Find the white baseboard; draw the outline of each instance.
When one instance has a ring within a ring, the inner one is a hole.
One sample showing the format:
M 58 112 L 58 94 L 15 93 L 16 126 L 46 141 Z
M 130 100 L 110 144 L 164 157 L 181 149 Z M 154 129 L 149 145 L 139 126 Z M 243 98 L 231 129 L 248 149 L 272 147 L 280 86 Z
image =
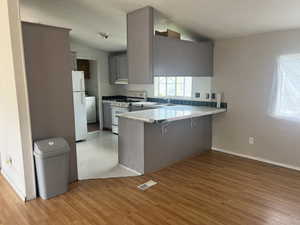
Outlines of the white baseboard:
M 295 170 L 300 171 L 300 167 L 293 166 L 286 164 L 276 162 L 262 158 L 258 157 L 251 156 L 243 154 L 230 151 L 219 148 L 213 147 L 211 149 L 215 151 L 222 152 L 224 153 L 233 155 L 241 157 L 258 161 L 274 165 L 286 168 Z
M 142 174 L 136 171 L 121 164 L 119 164 L 119 165 L 127 170 L 128 170 L 138 175 L 142 175 Z
M 1 173 L 6 180 L 11 186 L 13 189 L 21 199 L 22 200 L 25 202 L 26 201 L 26 197 L 17 187 L 11 179 L 7 175 L 3 169 L 1 169 Z

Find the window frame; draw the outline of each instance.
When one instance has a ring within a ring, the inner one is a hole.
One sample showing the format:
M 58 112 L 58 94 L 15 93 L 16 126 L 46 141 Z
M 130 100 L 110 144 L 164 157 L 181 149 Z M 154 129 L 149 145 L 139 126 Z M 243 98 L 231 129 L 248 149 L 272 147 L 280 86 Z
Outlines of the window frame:
M 300 86 L 300 54 L 292 54 L 290 55 L 283 55 L 278 57 L 277 62 L 277 77 L 275 87 L 275 95 L 273 111 L 273 115 L 278 118 L 286 119 L 296 121 L 300 121 L 300 105 L 300 101 L 294 101 L 293 97 L 297 99 L 300 98 L 300 89 L 296 87 Z M 288 64 L 292 64 L 294 63 L 298 66 L 299 64 L 299 73 L 297 69 L 290 67 Z M 291 107 L 295 102 L 299 102 L 299 103 L 296 107 L 297 111 Z M 297 71 L 296 77 L 299 76 L 299 78 L 296 80 L 292 79 L 295 74 L 291 74 L 296 71 Z M 296 83 L 297 80 L 297 84 Z
M 192 98 L 192 87 L 193 81 L 191 76 L 188 77 L 184 76 L 155 76 L 154 79 L 154 95 L 155 97 L 168 98 Z M 168 85 L 170 85 L 171 84 L 167 80 L 172 78 L 176 79 L 175 80 L 173 84 L 174 86 L 174 95 L 170 95 L 170 94 L 168 91 Z M 183 95 L 177 95 L 178 93 L 177 91 L 179 82 L 179 78 L 183 79 L 182 85 L 183 91 L 182 89 Z M 166 94 L 161 95 L 161 84 L 164 83 L 162 84 L 166 87 L 163 88 L 165 93 Z M 188 88 L 186 87 L 187 83 L 187 79 L 190 79 L 190 87 Z M 188 89 L 191 89 L 190 90 L 187 96 L 186 94 L 187 88 Z M 161 79 L 159 78 L 164 78 L 165 80 L 164 82 L 161 82 Z

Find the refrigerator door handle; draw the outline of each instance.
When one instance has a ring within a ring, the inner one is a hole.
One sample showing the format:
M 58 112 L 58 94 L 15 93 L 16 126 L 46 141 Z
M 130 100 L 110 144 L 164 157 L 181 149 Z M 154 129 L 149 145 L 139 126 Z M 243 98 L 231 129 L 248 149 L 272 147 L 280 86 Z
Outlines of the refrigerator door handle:
M 84 102 L 84 93 L 82 91 L 81 96 L 81 103 L 83 106 Z

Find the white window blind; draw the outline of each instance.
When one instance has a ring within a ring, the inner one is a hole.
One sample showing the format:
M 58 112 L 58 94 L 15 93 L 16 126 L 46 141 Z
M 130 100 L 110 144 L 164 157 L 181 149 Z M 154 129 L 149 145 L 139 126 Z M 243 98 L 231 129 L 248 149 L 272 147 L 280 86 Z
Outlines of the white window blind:
M 154 95 L 157 97 L 191 97 L 192 95 L 192 77 L 170 77 L 160 76 L 154 78 Z
M 294 55 L 286 55 L 280 56 L 278 60 L 277 77 L 275 104 L 274 111 L 274 115 L 277 117 L 283 117 L 287 119 L 300 120 L 300 54 L 296 54 Z

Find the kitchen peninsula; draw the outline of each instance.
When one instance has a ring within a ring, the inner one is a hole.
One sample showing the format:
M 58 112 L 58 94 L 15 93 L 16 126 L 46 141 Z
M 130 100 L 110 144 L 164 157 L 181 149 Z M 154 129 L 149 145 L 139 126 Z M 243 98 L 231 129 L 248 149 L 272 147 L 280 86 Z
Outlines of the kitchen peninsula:
M 210 107 L 201 107 L 181 105 L 159 107 L 154 109 L 124 113 L 119 115 L 119 163 L 142 174 L 155 171 L 167 166 L 179 160 L 186 158 L 195 154 L 207 151 L 211 149 L 212 131 L 211 119 L 212 115 L 224 112 L 227 110 Z

